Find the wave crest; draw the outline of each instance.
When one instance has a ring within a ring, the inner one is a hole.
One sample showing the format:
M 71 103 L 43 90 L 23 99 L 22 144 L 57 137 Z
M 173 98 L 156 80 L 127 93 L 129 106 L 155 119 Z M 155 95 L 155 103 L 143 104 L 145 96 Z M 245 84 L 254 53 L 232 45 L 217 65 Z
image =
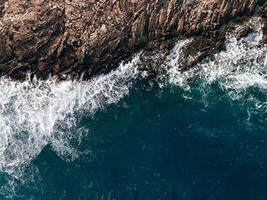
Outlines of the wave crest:
M 106 105 L 118 102 L 123 97 L 128 94 L 132 81 L 137 75 L 137 68 L 136 64 L 139 59 L 138 55 L 129 63 L 120 65 L 118 69 L 109 73 L 110 74 L 100 76 L 88 82 L 82 81 L 63 81 L 58 83 L 54 80 L 40 81 L 35 80 L 22 82 L 13 81 L 5 78 L 0 79 L 0 152 L 0 171 L 12 173 L 16 167 L 20 166 L 27 163 L 40 153 L 44 147 L 49 143 L 59 155 L 68 159 L 75 159 L 79 153 L 69 144 L 72 138 L 76 139 L 86 134 L 86 130 L 75 130 L 76 134 L 70 131 L 77 124 L 78 118 L 76 115 L 83 113 L 94 114 L 97 110 L 101 109 Z

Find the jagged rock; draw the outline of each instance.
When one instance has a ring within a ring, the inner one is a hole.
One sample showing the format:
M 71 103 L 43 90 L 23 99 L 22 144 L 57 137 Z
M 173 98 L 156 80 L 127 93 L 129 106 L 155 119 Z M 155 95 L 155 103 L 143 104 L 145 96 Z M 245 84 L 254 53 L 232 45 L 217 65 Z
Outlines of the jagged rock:
M 203 57 L 209 50 L 216 46 L 218 38 L 223 37 L 219 30 L 222 25 L 239 16 L 248 16 L 252 14 L 256 6 L 264 4 L 265 0 L 180 0 L 86 0 L 0 0 L 0 69 L 1 75 L 7 75 L 17 79 L 23 79 L 28 73 L 44 79 L 50 75 L 60 77 L 67 75 L 77 79 L 83 74 L 86 79 L 101 73 L 105 73 L 116 67 L 121 60 L 129 57 L 136 51 L 153 43 L 161 43 L 154 46 L 160 47 L 162 43 L 175 39 L 178 35 L 207 37 L 210 42 L 199 58 Z M 260 14 L 266 19 L 266 4 Z M 167 51 L 172 45 L 167 45 L 161 51 Z M 193 64 L 188 62 L 185 66 L 189 67 Z
M 263 37 L 262 44 L 266 45 L 267 43 L 267 4 L 266 0 L 262 0 L 262 2 L 266 2 L 265 3 L 261 11 L 260 10 L 260 15 L 263 20 L 263 29 L 262 27 L 263 33 Z

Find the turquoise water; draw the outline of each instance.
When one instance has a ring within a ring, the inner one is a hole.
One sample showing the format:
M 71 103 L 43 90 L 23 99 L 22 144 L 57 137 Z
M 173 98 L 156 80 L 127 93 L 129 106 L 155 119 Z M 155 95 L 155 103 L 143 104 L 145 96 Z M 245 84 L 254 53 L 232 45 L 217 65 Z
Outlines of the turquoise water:
M 4 78 L 0 79 L 0 199 L 7 200 L 12 199 L 69 200 L 157 200 L 267 200 L 267 48 L 258 46 L 263 34 L 259 31 L 240 41 L 230 37 L 226 40 L 226 51 L 216 54 L 212 60 L 206 59 L 187 72 L 182 73 L 178 70 L 179 62 L 182 57 L 182 47 L 191 40 L 180 41 L 166 59 L 164 67 L 166 74 L 162 74 L 159 80 L 152 81 L 144 80 L 145 74 L 137 70 L 139 59 L 138 55 L 129 63 L 121 65 L 117 70 L 87 82 L 79 81 L 66 81 L 59 83 L 52 80 L 42 81 L 34 80 L 21 83 Z

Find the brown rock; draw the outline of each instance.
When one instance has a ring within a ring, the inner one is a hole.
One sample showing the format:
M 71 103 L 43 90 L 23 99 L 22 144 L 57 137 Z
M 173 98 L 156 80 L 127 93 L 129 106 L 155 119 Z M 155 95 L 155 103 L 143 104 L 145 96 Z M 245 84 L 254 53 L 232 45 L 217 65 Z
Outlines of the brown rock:
M 136 51 L 153 43 L 166 43 L 169 39 L 174 40 L 180 34 L 191 36 L 205 36 L 211 38 L 218 35 L 220 26 L 239 16 L 250 16 L 257 4 L 261 5 L 265 3 L 265 0 L 184 0 L 111 0 L 0 0 L 0 69 L 1 75 L 6 75 L 16 78 L 25 77 L 26 73 L 36 74 L 40 78 L 47 78 L 51 74 L 62 78 L 64 74 L 77 78 L 84 72 L 86 79 L 101 73 L 105 73 L 117 66 L 120 61 L 129 57 Z M 262 12 L 261 16 L 266 19 L 266 5 Z M 167 45 L 164 51 L 172 45 Z

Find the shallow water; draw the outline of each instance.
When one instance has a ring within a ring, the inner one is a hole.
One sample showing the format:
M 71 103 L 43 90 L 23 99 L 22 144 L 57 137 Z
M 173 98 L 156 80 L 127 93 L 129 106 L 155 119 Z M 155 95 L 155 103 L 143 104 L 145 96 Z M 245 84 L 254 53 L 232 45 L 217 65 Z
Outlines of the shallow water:
M 128 64 L 122 64 L 117 70 L 88 82 L 76 81 L 68 81 L 57 83 L 53 80 L 43 81 L 26 81 L 21 83 L 2 78 L 0 84 L 0 199 L 53 199 L 131 200 L 177 199 L 188 200 L 240 200 L 256 200 L 267 199 L 267 48 L 258 45 L 262 37 L 259 25 L 254 33 L 239 41 L 229 36 L 226 43 L 226 51 L 216 54 L 212 60 L 207 59 L 183 74 L 177 69 L 183 45 L 191 40 L 180 41 L 169 55 L 164 66 L 167 72 L 161 82 L 150 82 L 140 79 L 144 75 L 137 71 L 138 55 Z

